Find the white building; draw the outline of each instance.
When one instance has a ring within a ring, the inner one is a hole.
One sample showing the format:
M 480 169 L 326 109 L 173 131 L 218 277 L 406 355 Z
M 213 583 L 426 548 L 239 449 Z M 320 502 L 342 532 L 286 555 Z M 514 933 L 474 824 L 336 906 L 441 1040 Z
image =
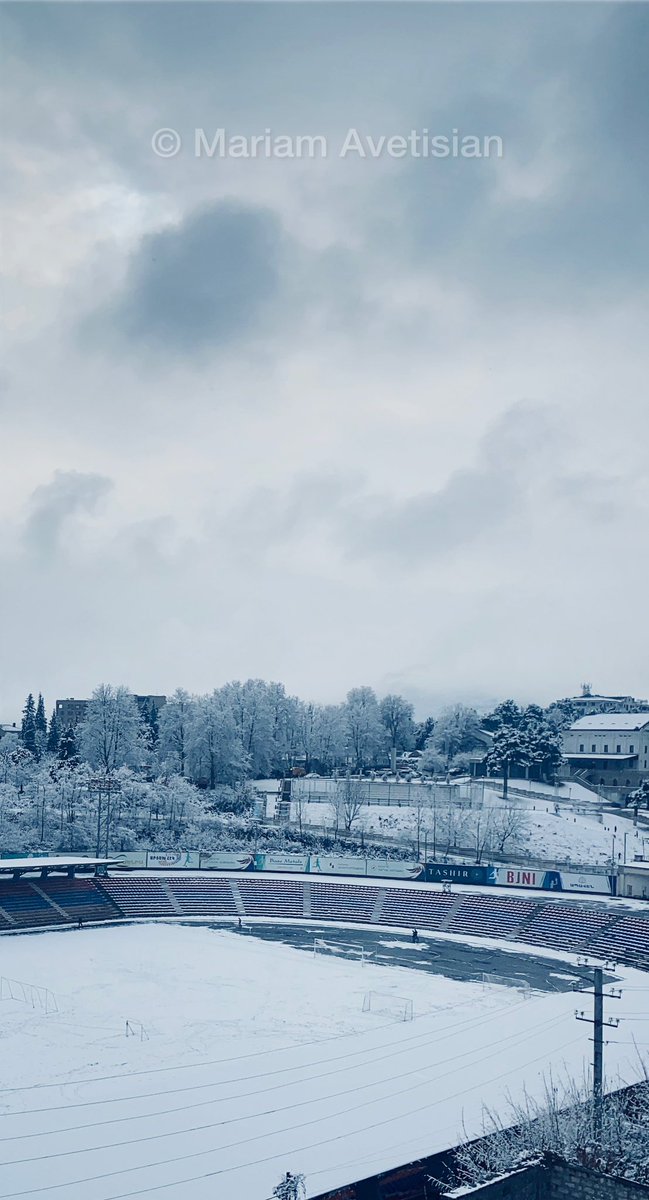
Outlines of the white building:
M 644 778 L 649 777 L 649 712 L 609 712 L 581 717 L 562 734 L 564 756 L 573 772 L 581 774 L 594 784 L 624 790 L 637 787 Z
M 620 867 L 618 871 L 618 895 L 622 896 L 649 900 L 649 862 L 633 862 Z
M 641 700 L 628 695 L 605 695 L 592 692 L 590 684 L 583 684 L 581 693 L 577 696 L 567 698 L 572 706 L 576 717 L 605 713 L 611 714 L 630 713 L 636 713 L 649 710 L 649 701 Z

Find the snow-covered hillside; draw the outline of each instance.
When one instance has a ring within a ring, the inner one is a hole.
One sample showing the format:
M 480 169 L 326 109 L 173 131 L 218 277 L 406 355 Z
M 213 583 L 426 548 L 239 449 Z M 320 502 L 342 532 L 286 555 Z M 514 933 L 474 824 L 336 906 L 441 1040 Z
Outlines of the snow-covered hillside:
M 548 800 L 534 796 L 510 795 L 505 805 L 501 793 L 492 788 L 484 788 L 484 807 L 462 808 L 462 801 L 453 801 L 452 831 L 449 837 L 449 807 L 447 803 L 419 807 L 363 805 L 353 825 L 355 831 L 363 830 L 416 842 L 418 829 L 420 848 L 425 842 L 431 858 L 433 844 L 439 853 L 454 848 L 471 851 L 480 835 L 480 820 L 484 832 L 484 813 L 492 813 L 496 821 L 511 821 L 512 830 L 505 843 L 504 852 L 512 852 L 546 860 L 605 866 L 624 861 L 625 849 L 627 861 L 632 861 L 635 854 L 649 853 L 649 828 L 642 824 L 634 827 L 632 817 L 619 813 L 601 812 L 593 801 L 556 802 L 548 792 Z M 335 817 L 330 804 L 309 802 L 302 805 L 302 823 L 333 828 Z M 298 817 L 293 805 L 293 820 Z

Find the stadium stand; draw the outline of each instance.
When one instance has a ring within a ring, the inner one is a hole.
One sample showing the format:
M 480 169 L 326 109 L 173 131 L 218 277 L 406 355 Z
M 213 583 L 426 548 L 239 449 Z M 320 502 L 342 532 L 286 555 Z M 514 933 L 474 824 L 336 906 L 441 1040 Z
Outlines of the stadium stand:
M 468 893 L 462 900 L 459 910 L 454 914 L 448 926 L 449 932 L 511 939 L 517 934 L 522 922 L 534 914 L 540 906 L 534 901 L 512 897 L 490 897 L 488 905 L 484 905 L 484 897 Z
M 311 877 L 277 878 L 249 875 L 200 875 L 140 876 L 130 874 L 88 879 L 51 878 L 34 880 L 0 880 L 0 932 L 67 924 L 81 917 L 84 921 L 187 916 L 264 919 L 304 918 L 316 921 L 345 921 L 450 933 L 460 936 L 489 937 L 527 945 L 597 955 L 649 969 L 649 913 L 635 915 L 626 909 L 590 905 L 586 899 L 570 903 L 544 900 L 540 895 L 503 896 L 456 889 L 451 893 L 414 886 L 399 887 L 367 882 L 351 883 Z
M 119 909 L 103 890 L 98 887 L 92 879 L 65 879 L 52 877 L 46 880 L 39 881 L 38 886 L 51 902 L 64 910 L 72 920 L 94 921 L 114 920 L 122 915 Z
M 0 901 L 1 929 L 32 928 L 45 925 L 73 923 L 82 920 L 96 921 L 116 919 L 122 915 L 119 909 L 92 879 L 52 879 L 33 881 L 23 880 L 0 881 Z
M 377 892 L 376 887 L 353 886 L 328 882 L 313 881 L 310 886 L 311 898 L 311 914 L 314 919 L 341 920 L 350 920 L 358 922 L 367 922 L 371 920 Z
M 178 915 L 162 878 L 146 877 L 112 877 L 102 879 L 101 886 L 108 896 L 118 907 L 124 916 L 131 917 L 165 916 Z
M 535 905 L 536 910 L 519 933 L 517 940 L 555 949 L 568 950 L 590 946 L 600 932 L 617 919 L 608 912 L 597 912 L 580 907 L 555 904 Z
M 171 877 L 166 880 L 172 895 L 176 900 L 182 912 L 188 915 L 237 915 L 237 909 L 229 879 L 203 876 L 191 879 L 180 877 Z
M 22 881 L 3 881 L 0 885 L 0 906 L 11 920 L 4 923 L 4 928 L 31 927 L 63 922 L 63 916 L 42 896 L 33 889 L 30 883 Z
M 383 905 L 381 922 L 388 925 L 404 925 L 408 927 L 419 927 L 431 930 L 438 930 L 444 927 L 450 913 L 457 902 L 457 894 L 452 895 L 437 891 L 419 891 L 407 889 L 387 888 Z
M 590 948 L 595 955 L 602 955 L 632 965 L 643 966 L 649 970 L 649 919 L 630 916 L 623 916 L 607 926 L 593 942 Z
M 257 878 L 240 878 L 237 882 L 245 913 L 249 917 L 294 917 L 302 918 L 304 914 L 304 888 L 302 879 L 278 880 L 265 880 Z

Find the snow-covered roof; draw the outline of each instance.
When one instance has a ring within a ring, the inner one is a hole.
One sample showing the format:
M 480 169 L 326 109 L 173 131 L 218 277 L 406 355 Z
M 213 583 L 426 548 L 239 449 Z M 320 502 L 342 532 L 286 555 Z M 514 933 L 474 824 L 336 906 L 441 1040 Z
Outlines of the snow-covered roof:
M 634 731 L 649 727 L 649 712 L 642 712 L 638 713 L 607 713 L 590 715 L 580 718 L 571 725 L 570 729 L 576 731 Z
M 92 858 L 71 855 L 70 856 L 19 858 L 0 858 L 0 872 L 18 871 L 59 870 L 70 867 L 74 868 L 93 867 L 99 865 L 115 864 L 117 860 L 106 858 Z
M 564 757 L 568 759 L 583 760 L 597 760 L 616 761 L 620 762 L 627 761 L 637 758 L 637 754 L 582 752 L 572 752 L 564 751 Z

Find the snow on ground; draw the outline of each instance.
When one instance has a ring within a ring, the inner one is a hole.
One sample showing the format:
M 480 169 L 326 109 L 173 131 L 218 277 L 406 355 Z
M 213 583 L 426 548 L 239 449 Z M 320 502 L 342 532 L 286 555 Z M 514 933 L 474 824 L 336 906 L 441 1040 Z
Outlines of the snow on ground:
M 535 995 L 527 1001 L 518 990 L 459 983 L 416 971 L 331 958 L 205 926 L 142 922 L 132 926 L 52 932 L 2 939 L 4 977 L 50 989 L 50 1013 L 11 998 L 0 1002 L 4 1085 L 0 1193 L 5 1200 L 28 1194 L 34 1200 L 120 1200 L 137 1195 L 183 1200 L 265 1200 L 286 1169 L 306 1172 L 309 1195 L 454 1143 L 464 1122 L 470 1132 L 479 1132 L 482 1104 L 504 1105 L 507 1092 L 540 1091 L 543 1072 L 569 1069 L 580 1078 L 591 1051 L 590 1026 L 573 1020 L 575 997 L 569 993 Z M 638 1078 L 639 1066 L 632 1038 L 647 1042 L 645 975 L 623 971 L 627 989 L 614 1014 L 626 1017 L 605 1053 L 609 1077 Z M 415 1020 L 403 1022 L 396 996 L 413 999 Z M 370 990 L 383 994 L 374 1011 L 362 1012 L 363 996 Z M 125 1037 L 125 1020 L 132 1021 L 136 1036 Z
M 556 810 L 554 801 L 511 796 L 509 801 L 525 813 L 526 831 L 519 837 L 510 839 L 506 844 L 504 853 L 529 853 L 530 857 L 547 861 L 572 862 L 577 864 L 610 867 L 613 854 L 616 864 L 624 860 L 624 834 L 627 833 L 626 852 L 628 861 L 645 849 L 649 854 L 649 830 L 644 824 L 634 828 L 633 820 L 618 813 L 585 811 L 579 806 L 560 804 Z M 392 837 L 402 836 L 411 842 L 416 836 L 418 814 L 416 808 L 368 806 L 363 808 L 354 828 L 383 834 Z M 333 825 L 328 805 L 309 801 L 303 805 L 302 818 L 303 824 Z M 424 830 L 427 830 L 428 851 L 431 858 L 432 816 L 427 814 L 420 826 L 420 841 L 423 846 Z M 502 796 L 490 789 L 485 789 L 485 804 L 503 807 Z M 470 843 L 470 833 L 465 839 Z
M 563 782 L 555 785 L 531 780 L 517 779 L 511 781 L 510 787 L 512 792 L 526 791 L 539 793 L 561 803 L 570 802 L 602 804 L 598 792 L 572 780 Z M 499 785 L 499 794 L 502 795 L 502 780 L 493 779 L 493 783 Z

